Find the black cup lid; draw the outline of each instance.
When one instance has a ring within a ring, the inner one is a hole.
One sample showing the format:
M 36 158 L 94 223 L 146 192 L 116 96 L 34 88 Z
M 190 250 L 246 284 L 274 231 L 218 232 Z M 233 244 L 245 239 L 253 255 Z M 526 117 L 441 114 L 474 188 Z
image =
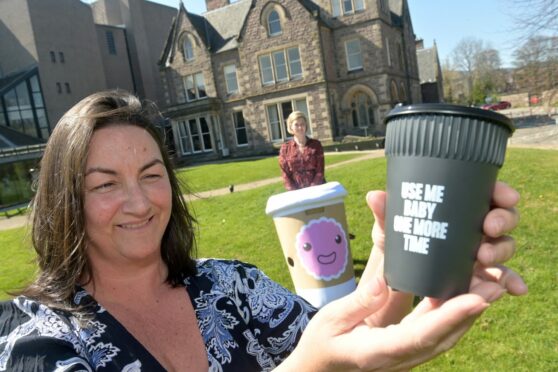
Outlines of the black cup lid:
M 405 106 L 397 106 L 388 113 L 384 119 L 384 123 L 387 125 L 390 120 L 396 117 L 405 115 L 428 114 L 434 114 L 472 117 L 491 122 L 505 126 L 512 134 L 515 129 L 512 120 L 506 116 L 490 110 L 486 110 L 478 108 L 440 103 L 426 103 L 422 104 L 413 104 Z

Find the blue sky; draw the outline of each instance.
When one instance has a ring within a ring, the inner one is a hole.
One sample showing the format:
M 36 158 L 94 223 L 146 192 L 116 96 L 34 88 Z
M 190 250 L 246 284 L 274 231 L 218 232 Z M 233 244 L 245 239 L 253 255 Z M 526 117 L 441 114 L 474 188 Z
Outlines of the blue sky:
M 509 7 L 511 2 L 504 0 L 408 0 L 415 34 L 418 38 L 422 38 L 426 47 L 432 46 L 435 39 L 438 49 L 440 59 L 442 63 L 450 56 L 453 50 L 460 40 L 471 37 L 482 40 L 499 51 L 504 67 L 511 67 L 513 49 L 516 47 L 516 34 L 513 28 L 513 18 Z M 183 0 L 188 11 L 199 14 L 206 11 L 204 0 Z M 150 0 L 152 1 L 174 7 L 178 6 L 180 0 Z

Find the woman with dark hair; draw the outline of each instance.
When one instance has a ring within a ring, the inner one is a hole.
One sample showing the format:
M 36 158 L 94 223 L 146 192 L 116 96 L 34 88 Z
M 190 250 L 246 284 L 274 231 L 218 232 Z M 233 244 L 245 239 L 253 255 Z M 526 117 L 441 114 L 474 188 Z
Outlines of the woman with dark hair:
M 272 281 L 255 267 L 238 261 L 194 258 L 194 221 L 183 199 L 170 162 L 153 121 L 157 113 L 130 94 L 120 91 L 108 91 L 87 97 L 67 112 L 53 131 L 42 160 L 36 195 L 33 201 L 33 242 L 38 262 L 38 277 L 14 299 L 0 304 L 0 371 L 55 370 L 124 370 L 128 371 L 197 370 L 257 371 L 262 370 L 336 370 L 407 369 L 430 359 L 454 345 L 486 307 L 506 292 L 521 296 L 527 289 L 521 277 L 499 264 L 514 255 L 513 239 L 504 235 L 517 225 L 517 192 L 503 184 L 497 184 L 493 199 L 494 209 L 487 215 L 484 225 L 485 241 L 479 250 L 478 263 L 469 293 L 443 302 L 425 298 L 410 314 L 413 295 L 391 291 L 385 284 L 382 272 L 383 248 L 384 192 L 370 192 L 366 198 L 376 220 L 373 230 L 375 248 L 355 292 L 322 308 L 319 312 L 299 297 Z

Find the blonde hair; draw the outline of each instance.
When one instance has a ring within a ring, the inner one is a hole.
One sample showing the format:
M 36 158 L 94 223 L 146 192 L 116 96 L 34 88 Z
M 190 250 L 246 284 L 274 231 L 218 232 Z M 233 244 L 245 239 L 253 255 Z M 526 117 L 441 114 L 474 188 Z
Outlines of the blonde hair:
M 106 126 L 127 125 L 144 128 L 157 144 L 169 177 L 172 193 L 172 207 L 171 216 L 161 243 L 161 255 L 168 268 L 167 282 L 173 286 L 181 285 L 185 277 L 196 273 L 195 262 L 192 256 L 195 248 L 194 227 L 195 220 L 188 210 L 177 178 L 162 139 L 160 130 L 154 123 L 162 118 L 154 104 L 146 104 L 130 93 L 120 90 L 113 90 L 93 94 L 85 98 L 70 109 L 60 120 L 50 136 L 41 161 L 36 193 L 32 202 L 32 238 L 39 269 L 37 277 L 21 294 L 39 301 L 48 306 L 74 312 L 78 315 L 87 315 L 85 311 L 72 302 L 77 285 L 86 284 L 81 282 L 91 280 L 91 267 L 86 255 L 87 243 L 84 206 L 84 171 L 91 139 L 95 131 Z
M 294 111 L 288 116 L 287 121 L 287 130 L 289 134 L 294 134 L 294 132 L 292 129 L 292 125 L 297 119 L 302 118 L 304 119 L 306 127 L 307 130 L 308 128 L 308 120 L 306 116 L 303 112 L 299 111 Z

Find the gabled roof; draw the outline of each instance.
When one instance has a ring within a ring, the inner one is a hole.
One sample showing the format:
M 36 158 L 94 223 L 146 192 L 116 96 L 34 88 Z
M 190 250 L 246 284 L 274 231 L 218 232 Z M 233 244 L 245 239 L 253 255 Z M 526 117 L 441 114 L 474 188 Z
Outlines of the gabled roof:
M 181 1 L 177 14 L 172 23 L 159 63 L 161 65 L 171 63 L 174 57 L 175 49 L 173 46 L 177 41 L 180 33 L 179 24 L 181 16 L 187 17 L 205 47 L 213 53 L 217 53 L 237 48 L 241 32 L 249 12 L 252 6 L 252 0 L 242 0 L 203 14 L 199 15 L 188 12 Z
M 438 78 L 439 65 L 439 61 L 436 46 L 429 48 L 425 48 L 417 50 L 417 61 L 419 72 L 419 78 L 421 84 L 426 83 L 430 83 L 437 82 Z
M 207 27 L 208 39 L 210 42 L 210 50 L 217 53 L 232 49 L 238 47 L 238 40 L 252 5 L 252 0 L 242 0 L 223 7 L 207 12 L 203 15 L 210 27 Z

